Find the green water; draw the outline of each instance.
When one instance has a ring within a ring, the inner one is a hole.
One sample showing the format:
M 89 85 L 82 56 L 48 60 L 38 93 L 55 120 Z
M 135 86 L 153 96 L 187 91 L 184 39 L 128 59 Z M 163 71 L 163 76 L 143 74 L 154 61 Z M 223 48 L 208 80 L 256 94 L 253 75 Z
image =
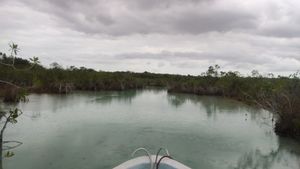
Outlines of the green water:
M 23 145 L 14 150 L 15 156 L 4 160 L 4 169 L 109 169 L 129 159 L 132 152 L 139 147 L 145 147 L 154 153 L 160 147 L 168 148 L 172 156 L 177 160 L 195 169 L 222 169 L 245 168 L 300 169 L 300 144 L 288 139 L 277 137 L 273 131 L 273 125 L 271 119 L 272 115 L 268 112 L 253 108 L 232 100 L 215 97 L 206 97 L 183 94 L 169 94 L 164 90 L 151 89 L 147 90 L 114 92 L 79 92 L 68 95 L 33 94 L 29 96 L 29 102 L 17 104 L 24 113 L 17 124 L 7 128 L 5 136 L 6 140 L 15 140 L 22 141 Z

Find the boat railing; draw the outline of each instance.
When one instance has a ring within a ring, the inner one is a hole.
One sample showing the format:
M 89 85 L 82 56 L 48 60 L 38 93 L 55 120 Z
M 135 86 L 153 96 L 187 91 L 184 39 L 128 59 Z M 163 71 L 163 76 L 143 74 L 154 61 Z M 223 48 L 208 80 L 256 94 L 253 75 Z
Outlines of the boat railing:
M 150 169 L 153 169 L 154 165 L 153 167 L 153 163 L 152 160 L 151 155 L 147 149 L 142 147 L 141 147 L 137 149 L 132 153 L 132 157 L 135 157 L 133 156 L 137 153 L 135 152 L 142 151 L 146 152 L 147 155 L 149 159 L 150 163 Z
M 154 163 L 153 164 L 152 158 L 150 153 L 146 148 L 142 147 L 139 148 L 137 148 L 132 154 L 132 156 L 133 158 L 138 151 L 142 151 L 146 152 L 147 156 L 148 156 L 150 164 L 150 169 L 155 169 L 159 166 L 158 165 L 162 159 L 162 158 L 157 161 L 160 153 L 163 150 L 165 152 L 165 156 L 164 154 L 163 158 L 167 157 L 171 158 L 170 157 L 169 151 L 165 148 L 161 148 L 163 147 L 159 148 L 159 149 L 156 154 Z

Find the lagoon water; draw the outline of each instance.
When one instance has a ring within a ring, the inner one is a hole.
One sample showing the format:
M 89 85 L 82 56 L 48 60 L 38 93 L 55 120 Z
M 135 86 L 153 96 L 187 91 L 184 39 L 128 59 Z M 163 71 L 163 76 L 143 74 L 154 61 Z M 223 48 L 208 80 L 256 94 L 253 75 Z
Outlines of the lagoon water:
M 16 154 L 10 158 L 4 158 L 4 169 L 110 169 L 129 159 L 133 151 L 140 146 L 149 149 L 154 155 L 159 147 L 167 148 L 173 158 L 195 169 L 293 169 L 300 169 L 300 144 L 290 139 L 278 137 L 273 131 L 272 115 L 268 112 L 231 100 L 219 97 L 198 96 L 185 94 L 168 94 L 166 90 L 158 89 L 149 89 L 145 90 L 135 90 L 116 92 L 77 92 L 67 95 L 43 94 L 33 94 L 28 97 L 30 101 L 16 105 L 25 113 L 19 119 L 17 124 L 8 126 L 5 135 L 5 140 L 20 140 L 24 144 L 12 151 Z M 9 105 L 1 105 L 2 109 Z

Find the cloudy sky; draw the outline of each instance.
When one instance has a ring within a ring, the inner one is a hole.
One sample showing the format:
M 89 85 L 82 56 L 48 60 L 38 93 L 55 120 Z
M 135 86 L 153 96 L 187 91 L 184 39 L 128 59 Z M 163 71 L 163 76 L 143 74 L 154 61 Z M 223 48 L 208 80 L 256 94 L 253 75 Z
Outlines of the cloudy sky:
M 265 73 L 270 72 L 277 74 L 287 74 L 292 73 L 300 69 L 300 0 L 295 0 L 149 0 L 0 0 L 0 51 L 7 51 L 8 42 L 17 42 L 21 48 L 20 56 L 25 57 L 38 56 L 45 67 L 54 61 L 66 66 L 85 66 L 99 70 L 118 71 L 116 70 L 141 72 L 146 71 L 162 73 L 199 74 L 207 69 L 209 65 L 218 64 L 225 70 L 237 70 L 245 74 L 250 73 L 253 68 Z

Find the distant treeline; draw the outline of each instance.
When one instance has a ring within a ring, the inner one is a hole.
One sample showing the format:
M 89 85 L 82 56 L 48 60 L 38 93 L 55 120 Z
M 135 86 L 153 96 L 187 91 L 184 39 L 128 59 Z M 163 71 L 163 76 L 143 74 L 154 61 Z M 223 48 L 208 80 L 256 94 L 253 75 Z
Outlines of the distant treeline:
M 38 64 L 29 70 L 25 68 L 31 66 L 31 62 L 27 60 L 19 58 L 14 58 L 14 64 L 17 70 L 3 64 L 0 65 L 0 80 L 6 81 L 28 89 L 31 92 L 42 92 L 67 93 L 76 90 L 91 90 L 95 91 L 104 90 L 115 90 L 140 89 L 149 86 L 165 87 L 169 92 L 179 92 L 190 93 L 200 95 L 211 95 L 222 96 L 235 99 L 246 103 L 256 105 L 272 111 L 277 117 L 275 128 L 276 133 L 282 135 L 296 138 L 300 138 L 300 80 L 297 73 L 288 77 L 275 77 L 271 74 L 266 77 L 262 76 L 256 71 L 252 71 L 252 75 L 247 77 L 240 76 L 239 72 L 225 72 L 219 71 L 220 67 L 217 65 L 209 67 L 207 71 L 198 76 L 190 76 L 166 74 L 158 74 L 146 72 L 142 73 L 126 72 L 113 72 L 97 71 L 83 67 L 79 68 L 72 66 L 66 69 L 56 63 L 51 64 L 51 68 L 46 68 Z M 2 84 L 2 96 L 9 100 L 18 93 L 12 87 Z M 12 58 L 3 56 L 0 60 L 1 63 L 12 63 Z

